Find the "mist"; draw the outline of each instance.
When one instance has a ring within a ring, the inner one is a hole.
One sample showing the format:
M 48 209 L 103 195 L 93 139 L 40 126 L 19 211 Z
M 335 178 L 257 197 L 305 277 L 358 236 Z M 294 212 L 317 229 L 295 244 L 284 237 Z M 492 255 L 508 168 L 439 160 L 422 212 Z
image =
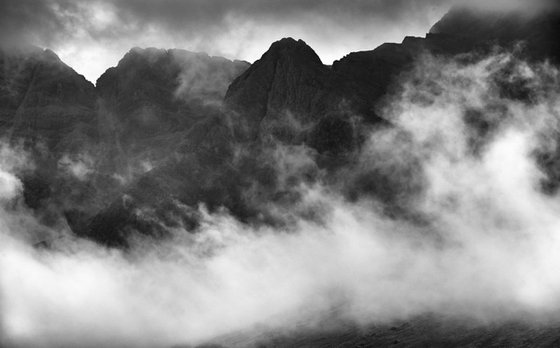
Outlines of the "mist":
M 129 250 L 110 249 L 72 235 L 68 226 L 44 227 L 22 203 L 19 173 L 26 157 L 23 150 L 5 145 L 0 152 L 0 335 L 2 345 L 18 347 L 166 346 L 198 344 L 234 333 L 292 331 L 320 328 L 327 321 L 348 321 L 364 326 L 409 318 L 428 313 L 474 321 L 480 325 L 511 320 L 527 320 L 544 324 L 555 322 L 560 304 L 559 290 L 560 202 L 555 193 L 542 189 L 549 176 L 538 162 L 536 153 L 556 148 L 559 116 L 558 71 L 548 63 L 529 64 L 510 54 L 498 52 L 487 57 L 465 56 L 453 60 L 424 55 L 409 74 L 404 74 L 394 93 L 387 97 L 379 113 L 394 126 L 371 131 L 350 171 L 367 173 L 372 168 L 402 177 L 402 214 L 388 214 L 381 201 L 370 195 L 349 200 L 345 193 L 346 177 L 335 184 L 321 180 L 301 180 L 296 189 L 302 198 L 295 205 L 266 207 L 289 222 L 278 227 L 240 222 L 224 208 L 210 213 L 202 204 L 198 209 L 201 223 L 194 234 L 180 227 L 169 231 L 172 237 L 162 242 L 136 236 Z M 282 181 L 315 161 L 313 152 L 302 148 L 296 151 L 279 144 L 275 154 L 281 158 L 275 172 Z M 84 157 L 62 163 L 76 176 L 87 175 Z M 514 98 L 510 92 L 513 87 L 533 91 L 523 98 Z M 468 118 L 474 112 L 482 125 Z M 48 237 L 48 245 L 36 244 Z

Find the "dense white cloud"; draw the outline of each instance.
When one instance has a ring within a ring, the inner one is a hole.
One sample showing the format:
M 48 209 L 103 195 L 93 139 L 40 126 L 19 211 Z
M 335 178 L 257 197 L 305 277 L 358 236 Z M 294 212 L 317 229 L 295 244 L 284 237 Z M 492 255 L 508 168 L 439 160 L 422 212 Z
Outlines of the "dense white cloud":
M 384 113 L 397 127 L 373 133 L 361 156 L 361 168 L 375 166 L 397 168 L 419 162 L 418 174 L 423 189 L 409 203 L 421 220 L 386 217 L 374 201 L 347 202 L 339 193 L 321 185 L 301 186 L 302 202 L 293 207 L 278 207 L 277 214 L 311 210 L 320 211 L 319 222 L 302 220 L 288 228 L 254 227 L 239 222 L 225 212 L 209 214 L 202 209 L 203 221 L 197 234 L 176 230 L 174 240 L 155 245 L 139 240 L 129 252 L 108 250 L 87 241 L 73 239 L 62 230 L 55 233 L 63 236 L 47 248 L 34 247 L 23 236 L 30 233 L 33 219 L 23 208 L 14 207 L 19 184 L 14 175 L 18 168 L 2 164 L 2 207 L 0 211 L 0 283 L 1 329 L 6 344 L 29 346 L 168 346 L 184 343 L 196 343 L 233 332 L 312 328 L 324 318 L 349 320 L 366 325 L 428 313 L 486 321 L 544 319 L 556 318 L 560 304 L 559 290 L 560 206 L 557 197 L 543 193 L 539 184 L 546 176 L 535 163 L 534 150 L 554 144 L 560 112 L 558 93 L 559 72 L 547 64 L 531 66 L 505 54 L 465 63 L 425 56 L 402 86 L 401 91 L 388 100 Z M 530 103 L 509 99 L 501 94 L 495 78 L 507 67 L 509 78 L 522 76 L 536 94 Z M 312 163 L 305 150 L 279 149 L 275 155 L 281 160 L 278 169 L 293 172 Z M 495 123 L 489 134 L 473 136 L 464 115 L 467 110 L 479 110 L 481 120 Z M 6 163 L 17 163 L 17 152 L 5 152 Z

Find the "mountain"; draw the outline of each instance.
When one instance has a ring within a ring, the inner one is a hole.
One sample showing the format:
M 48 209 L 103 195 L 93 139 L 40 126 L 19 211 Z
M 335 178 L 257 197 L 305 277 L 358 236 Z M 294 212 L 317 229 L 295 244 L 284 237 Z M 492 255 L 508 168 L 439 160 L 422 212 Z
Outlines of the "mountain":
M 476 10 L 471 7 L 456 6 L 437 23 L 424 38 L 407 37 L 399 44 L 387 43 L 370 51 L 354 52 L 333 63 L 332 67 L 325 66 L 311 48 L 305 42 L 286 38 L 274 43 L 265 54 L 231 84 L 225 98 L 226 104 L 241 115 L 245 130 L 250 137 L 271 133 L 296 140 L 299 133 L 305 131 L 315 139 L 306 142 L 322 151 L 327 152 L 336 148 L 336 144 L 318 144 L 330 135 L 340 139 L 341 147 L 347 148 L 356 141 L 350 133 L 349 115 L 357 116 L 370 124 L 384 123 L 375 113 L 379 102 L 393 86 L 397 78 L 411 67 L 417 58 L 427 52 L 449 56 L 469 52 L 489 52 L 497 47 L 509 49 L 521 43 L 526 45 L 518 49 L 518 54 L 535 59 L 558 59 L 560 48 L 556 37 L 560 29 L 558 12 L 553 11 L 538 15 L 529 15 L 515 11 L 506 13 Z
M 443 56 L 487 53 L 501 47 L 529 59 L 558 61 L 559 16 L 557 11 L 534 13 L 481 11 L 467 7 L 455 7 L 436 24 L 425 37 L 407 37 L 400 43 L 386 43 L 370 51 L 352 52 L 327 67 L 304 41 L 287 38 L 277 41 L 254 64 L 175 49 L 133 48 L 118 63 L 99 78 L 95 87 L 62 62 L 52 51 L 33 48 L 17 51 L 4 49 L 0 58 L 0 128 L 12 142 L 23 141 L 39 166 L 21 173 L 27 205 L 53 223 L 67 222 L 75 232 L 110 245 L 125 245 L 129 234 L 163 235 L 168 227 L 185 226 L 192 230 L 197 222 L 196 206 L 203 202 L 211 210 L 225 207 L 242 221 L 254 223 L 283 223 L 265 212 L 266 201 L 288 206 L 298 201 L 297 186 L 302 180 L 322 180 L 343 187 L 350 200 L 372 194 L 381 199 L 393 213 L 403 214 L 401 196 L 411 190 L 408 183 L 399 181 L 398 176 L 373 170 L 348 175 L 356 163 L 356 155 L 371 129 L 391 126 L 391 122 L 378 117 L 385 96 L 399 87 L 400 78 L 412 68 L 416 60 L 427 53 Z M 278 180 L 278 144 L 296 152 L 303 145 L 314 164 L 301 167 L 286 180 Z M 503 77 L 502 89 L 512 98 L 529 98 L 526 86 Z M 555 180 L 558 171 L 554 154 L 543 154 L 543 165 Z
M 72 140 L 67 138 L 74 132 L 79 132 L 86 136 L 95 136 L 96 117 L 95 113 L 96 93 L 94 86 L 83 77 L 61 61 L 55 53 L 48 49 L 44 50 L 33 47 L 25 47 L 16 51 L 0 49 L 0 127 L 3 131 L 3 135 L 13 139 L 21 138 L 31 142 L 43 142 L 49 149 L 54 150 L 60 148 L 71 149 L 79 144 L 72 144 Z
M 193 207 L 201 201 L 211 204 L 212 193 L 226 188 L 213 188 L 214 179 L 221 178 L 217 186 L 224 186 L 230 181 L 225 160 L 231 153 L 232 141 L 227 118 L 223 111 L 222 100 L 229 85 L 235 77 L 247 69 L 249 63 L 180 50 L 146 49 L 135 48 L 126 54 L 116 67 L 110 69 L 97 80 L 99 100 L 98 116 L 105 121 L 106 142 L 112 144 L 108 149 L 111 153 L 105 162 L 105 171 L 123 179 L 123 185 L 117 185 L 111 198 L 95 215 L 75 209 L 65 212 L 71 219 L 75 230 L 111 245 L 124 245 L 127 234 L 121 238 L 125 230 L 141 231 L 151 235 L 162 227 L 156 221 L 167 221 L 167 228 L 179 224 L 193 225 L 189 213 L 176 208 L 178 204 L 187 204 Z M 222 195 L 216 198 L 216 204 L 226 204 Z M 229 185 L 227 191 L 233 191 L 236 187 Z
M 192 124 L 188 124 L 190 114 L 184 110 L 177 111 L 184 123 L 172 126 L 173 131 L 163 132 L 168 140 L 176 133 L 182 137 L 162 149 L 168 152 L 177 144 L 175 156 L 169 157 L 152 170 L 141 176 L 125 189 L 126 205 L 120 197 L 98 214 L 87 224 L 84 233 L 109 244 L 121 244 L 125 243 L 128 228 L 147 233 L 160 230 L 159 222 L 167 221 L 169 228 L 178 223 L 193 226 L 188 217 L 193 212 L 177 213 L 178 222 L 165 218 L 163 213 L 178 205 L 194 207 L 202 201 L 211 211 L 223 206 L 241 220 L 253 220 L 258 216 L 266 220 L 265 211 L 258 208 L 262 200 L 272 202 L 289 195 L 285 187 L 281 187 L 274 179 L 275 163 L 263 158 L 263 154 L 272 147 L 271 139 L 289 144 L 313 143 L 324 147 L 320 150 L 343 150 L 352 144 L 353 130 L 343 112 L 339 112 L 337 104 L 343 99 L 337 87 L 337 80 L 328 67 L 324 66 L 314 51 L 301 40 L 283 39 L 273 44 L 263 56 L 230 84 L 224 99 L 225 108 L 216 108 L 215 104 L 201 105 L 192 113 L 197 116 Z M 104 91 L 105 77 L 101 76 L 97 87 Z M 246 195 L 253 190 L 259 191 L 258 199 Z M 156 84 L 161 87 L 170 78 L 165 78 Z M 329 131 L 339 139 L 326 137 L 325 133 Z M 122 115 L 127 113 L 117 108 L 113 113 Z M 316 139 L 330 139 L 321 145 Z M 129 133 L 131 127 L 123 126 Z M 158 79 L 149 79 L 151 84 Z M 138 81 L 136 85 L 147 82 Z
M 297 41 L 290 38 L 286 38 L 272 44 L 268 51 L 245 72 L 233 81 L 226 94 L 225 102 L 236 111 L 242 114 L 249 134 L 254 135 L 266 130 L 276 125 L 290 127 L 306 127 L 308 122 L 315 121 L 334 108 L 342 96 L 336 85 L 336 81 L 329 68 L 325 66 L 315 52 L 302 40 Z
M 185 132 L 199 122 L 204 122 L 209 115 L 214 114 L 224 96 L 229 83 L 249 66 L 247 62 L 233 61 L 218 57 L 211 57 L 203 53 L 195 53 L 182 50 L 167 50 L 151 48 L 145 49 L 134 48 L 124 56 L 117 66 L 108 70 L 98 79 L 96 88 L 102 103 L 98 111 L 100 117 L 105 118 L 105 124 L 108 128 L 106 133 L 112 135 L 116 147 L 121 152 L 114 154 L 119 163 L 133 166 L 137 156 L 146 161 L 155 161 L 167 155 L 174 146 L 182 141 Z
M 0 94 L 2 127 L 4 135 L 14 144 L 23 143 L 23 150 L 31 154 L 31 159 L 35 166 L 22 169 L 20 175 L 24 183 L 24 201 L 47 224 L 59 224 L 65 219 L 76 232 L 83 231 L 85 222 L 120 198 L 128 185 L 144 173 L 165 162 L 176 152 L 183 152 L 189 147 L 202 148 L 203 131 L 216 132 L 212 128 L 221 111 L 221 101 L 231 81 L 249 66 L 247 62 L 235 61 L 182 50 L 133 49 L 114 67 L 101 76 L 96 87 L 63 63 L 52 51 L 29 47 L 20 50 L 6 49 L 1 54 Z
M 62 201 L 70 202 L 75 191 L 88 192 L 74 182 L 66 180 L 60 161 L 64 156 L 79 156 L 89 144 L 99 139 L 98 122 L 96 111 L 97 94 L 94 86 L 83 77 L 61 61 L 54 52 L 33 47 L 21 47 L 17 49 L 3 47 L 0 51 L 0 129 L 4 141 L 11 143 L 18 148 L 23 147 L 28 153 L 31 165 L 25 164 L 19 169 L 21 178 L 24 184 L 24 199 L 27 206 L 37 210 L 45 223 L 53 223 L 59 219 L 63 206 Z
M 182 50 L 165 50 L 152 48 L 144 49 L 134 48 L 124 56 L 117 66 L 106 71 L 97 81 L 97 90 L 106 107 L 117 116 L 118 128 L 126 132 L 126 136 L 120 137 L 127 141 L 138 137 L 142 140 L 162 134 L 166 134 L 187 129 L 203 117 L 204 107 L 212 103 L 219 103 L 223 98 L 229 83 L 249 66 L 247 62 L 233 61 L 200 53 L 194 53 Z

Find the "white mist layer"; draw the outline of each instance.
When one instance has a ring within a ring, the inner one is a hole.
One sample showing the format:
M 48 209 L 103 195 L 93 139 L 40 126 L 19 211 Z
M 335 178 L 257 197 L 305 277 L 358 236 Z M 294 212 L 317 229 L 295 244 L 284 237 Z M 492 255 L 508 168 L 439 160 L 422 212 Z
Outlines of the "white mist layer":
M 249 228 L 226 213 L 206 214 L 199 233 L 191 235 L 178 230 L 173 241 L 155 245 L 146 245 L 128 254 L 104 249 L 88 242 L 63 237 L 50 249 L 35 248 L 26 242 L 32 218 L 22 209 L 14 209 L 21 185 L 3 158 L 0 180 L 3 207 L 0 216 L 0 297 L 1 332 L 5 344 L 16 346 L 170 346 L 176 344 L 195 344 L 228 333 L 255 329 L 290 330 L 299 326 L 313 328 L 326 318 L 338 318 L 366 325 L 430 313 L 475 319 L 483 322 L 527 318 L 546 320 L 557 317 L 560 304 L 560 201 L 557 196 L 543 195 L 538 184 L 545 175 L 537 168 L 532 153 L 537 148 L 556 144 L 549 138 L 554 135 L 559 112 L 557 71 L 546 65 L 531 67 L 504 54 L 474 63 L 460 64 L 426 57 L 411 76 L 411 81 L 389 102 L 384 114 L 397 125 L 393 130 L 373 133 L 362 154 L 362 166 L 395 167 L 418 161 L 424 182 L 422 194 L 410 202 L 416 211 L 429 220 L 423 224 L 384 217 L 375 201 L 346 202 L 339 194 L 321 186 L 301 187 L 304 199 L 293 211 L 319 207 L 326 213 L 322 223 L 302 221 L 288 231 L 269 228 Z M 533 83 L 532 90 L 539 91 L 537 102 L 529 104 L 502 99 L 491 81 L 492 75 L 512 62 L 516 65 L 511 77 L 522 76 Z M 476 156 L 469 146 L 469 132 L 463 118 L 465 108 L 483 109 L 483 118 L 492 119 L 497 105 L 504 119 Z

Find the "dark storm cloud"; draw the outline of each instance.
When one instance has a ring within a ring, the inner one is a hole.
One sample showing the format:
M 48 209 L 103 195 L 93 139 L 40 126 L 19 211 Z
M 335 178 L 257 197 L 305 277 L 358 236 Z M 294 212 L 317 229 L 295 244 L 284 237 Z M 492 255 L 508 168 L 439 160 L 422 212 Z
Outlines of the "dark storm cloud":
M 156 21 L 180 28 L 186 24 L 201 22 L 206 23 L 217 23 L 229 14 L 236 14 L 250 18 L 280 20 L 293 20 L 300 16 L 310 14 L 345 20 L 351 19 L 378 18 L 395 19 L 410 15 L 411 12 L 419 10 L 423 11 L 431 6 L 438 6 L 450 1 L 446 0 L 429 0 L 419 1 L 403 0 L 361 1 L 313 0 L 306 1 L 290 0 L 283 1 L 271 0 L 256 1 L 252 0 L 238 0 L 234 1 L 222 0 L 193 0 L 189 1 L 169 0 L 152 1 L 148 0 L 128 0 L 114 3 L 119 9 L 142 20 L 151 21 Z
M 115 65 L 130 48 L 136 46 L 170 48 L 175 47 L 204 52 L 232 59 L 257 60 L 274 41 L 289 36 L 306 41 L 327 65 L 352 51 L 370 50 L 385 42 L 400 42 L 406 35 L 423 36 L 436 21 L 457 1 L 483 8 L 502 11 L 524 5 L 522 12 L 537 8 L 536 3 L 554 3 L 554 1 L 498 0 L 490 2 L 479 0 L 306 0 L 116 0 L 0 0 L 0 43 L 12 45 L 27 43 L 53 49 L 63 60 L 93 82 L 110 66 Z
M 58 14 L 54 12 L 50 5 L 46 2 L 26 0 L 0 0 L 0 38 L 3 43 L 11 43 L 16 44 L 23 40 L 27 40 L 41 32 L 46 32 L 51 33 L 60 31 L 64 29 Z
M 372 49 L 384 42 L 401 40 L 406 35 L 423 35 L 429 28 L 450 6 L 451 0 L 426 0 L 422 1 L 404 0 L 339 1 L 335 0 L 282 1 L 274 0 L 33 0 L 0 0 L 0 41 L 5 44 L 28 43 L 53 49 L 66 62 L 93 81 L 108 67 L 115 64 L 125 52 L 134 46 L 178 47 L 194 51 L 204 51 L 210 54 L 252 61 L 260 57 L 273 41 L 289 36 L 304 40 L 315 49 L 324 62 L 329 63 L 352 51 Z
M 378 30 L 381 37 L 384 31 L 390 31 L 400 27 L 410 30 L 421 25 L 427 30 L 434 20 L 434 11 L 439 16 L 447 10 L 456 0 L 309 0 L 305 1 L 293 0 L 85 0 L 0 0 L 0 38 L 2 42 L 14 44 L 28 42 L 42 46 L 55 46 L 86 37 L 98 42 L 115 40 L 137 42 L 139 46 L 145 43 L 137 38 L 147 32 L 157 32 L 161 35 L 172 38 L 176 42 L 183 42 L 195 38 L 199 41 L 214 41 L 217 37 L 240 28 L 251 29 L 258 35 L 261 26 L 278 25 L 279 32 L 286 26 L 297 26 L 300 30 L 295 33 L 308 32 L 309 36 L 335 40 L 340 38 L 335 31 L 355 29 L 357 36 L 371 36 L 377 33 L 359 31 L 364 28 Z M 492 7 L 503 9 L 517 3 L 535 3 L 519 0 L 492 1 Z M 487 6 L 488 1 L 462 1 Z
M 79 32 L 85 32 L 96 39 L 103 39 L 134 34 L 137 30 L 156 27 L 165 30 L 172 30 L 169 35 L 211 35 L 217 31 L 227 30 L 231 19 L 258 21 L 263 20 L 277 22 L 288 23 L 311 17 L 319 17 L 333 21 L 333 24 L 351 26 L 357 21 L 370 20 L 390 21 L 405 18 L 414 13 L 420 14 L 449 2 L 449 0 L 436 0 L 414 1 L 409 0 L 373 1 L 353 1 L 321 0 L 302 1 L 290 0 L 285 1 L 269 0 L 256 1 L 252 0 L 121 0 L 79 0 L 75 1 L 61 0 L 0 0 L 0 24 L 2 39 L 13 43 L 23 40 L 46 45 L 67 39 Z M 97 18 L 104 12 L 111 14 L 110 18 Z

